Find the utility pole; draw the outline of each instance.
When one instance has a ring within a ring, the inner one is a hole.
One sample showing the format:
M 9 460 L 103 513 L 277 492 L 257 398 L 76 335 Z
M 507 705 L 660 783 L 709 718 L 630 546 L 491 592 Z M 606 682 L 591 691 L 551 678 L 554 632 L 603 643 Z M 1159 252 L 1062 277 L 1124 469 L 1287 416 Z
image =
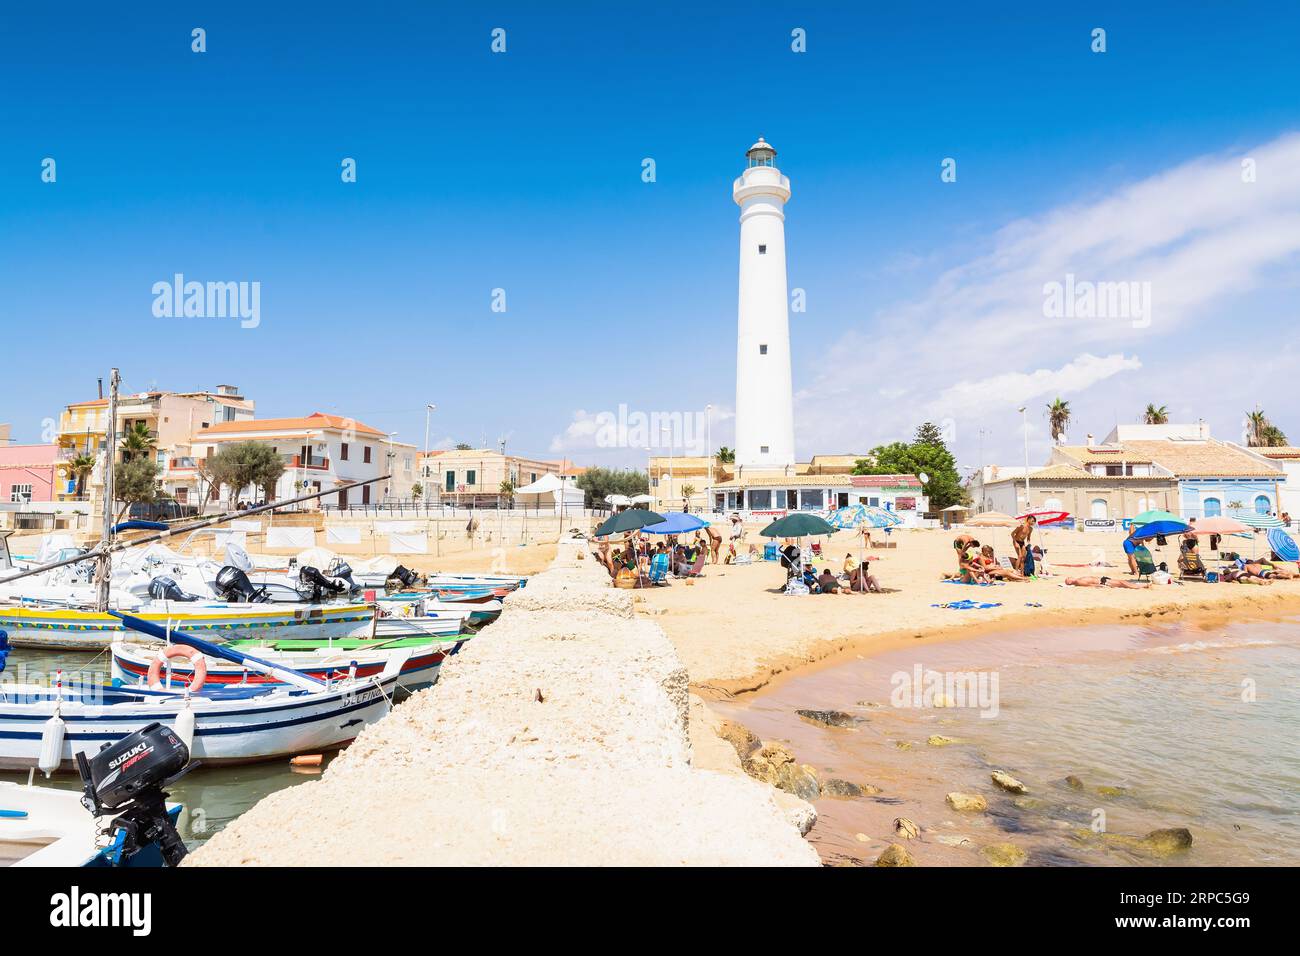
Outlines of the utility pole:
M 116 419 L 120 377 L 118 368 L 112 368 L 110 376 L 110 390 L 106 431 L 106 442 L 103 487 L 104 500 L 103 504 L 101 548 L 106 549 L 112 543 L 115 493 Z M 106 550 L 98 561 L 97 572 L 98 582 L 97 609 L 102 612 L 108 611 L 111 570 L 111 559 Z

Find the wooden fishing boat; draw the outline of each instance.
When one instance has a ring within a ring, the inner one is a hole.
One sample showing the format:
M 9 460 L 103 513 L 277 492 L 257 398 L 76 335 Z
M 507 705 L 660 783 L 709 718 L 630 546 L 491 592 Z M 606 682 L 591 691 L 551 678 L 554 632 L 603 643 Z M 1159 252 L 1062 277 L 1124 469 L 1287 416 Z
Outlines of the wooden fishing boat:
M 316 638 L 344 637 L 368 631 L 375 611 L 367 604 L 233 604 L 218 602 L 152 602 L 131 613 L 136 617 L 162 626 L 182 629 L 213 641 L 226 641 L 256 636 L 267 631 Z M 107 649 L 114 641 L 122 638 L 127 630 L 112 612 L 72 606 L 21 603 L 0 606 L 0 628 L 7 631 L 13 647 L 95 651 Z

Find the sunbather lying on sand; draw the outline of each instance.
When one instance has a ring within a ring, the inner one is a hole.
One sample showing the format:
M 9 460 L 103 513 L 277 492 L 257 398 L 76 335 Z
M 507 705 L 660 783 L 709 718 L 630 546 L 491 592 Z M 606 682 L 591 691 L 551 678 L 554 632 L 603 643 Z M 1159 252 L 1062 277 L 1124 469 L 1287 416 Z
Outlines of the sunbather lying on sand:
M 1024 581 L 1028 579 L 1013 569 L 1001 566 L 995 556 L 994 549 L 989 545 L 983 545 L 980 550 L 979 555 L 972 560 L 978 563 L 990 578 L 1012 581 Z
M 1257 561 L 1247 561 L 1245 567 L 1251 574 L 1264 578 L 1276 578 L 1286 580 L 1295 578 L 1296 574 L 1282 566 L 1261 559 Z
M 1085 576 L 1074 578 L 1066 578 L 1064 583 L 1069 586 L 1088 587 L 1106 587 L 1124 589 L 1146 589 L 1152 586 L 1149 582 L 1137 582 L 1105 576 L 1097 577 Z
M 1221 579 L 1226 582 L 1260 585 L 1271 585 L 1272 581 L 1265 575 L 1252 572 L 1249 565 L 1243 568 L 1232 565 L 1224 568 L 1221 572 Z

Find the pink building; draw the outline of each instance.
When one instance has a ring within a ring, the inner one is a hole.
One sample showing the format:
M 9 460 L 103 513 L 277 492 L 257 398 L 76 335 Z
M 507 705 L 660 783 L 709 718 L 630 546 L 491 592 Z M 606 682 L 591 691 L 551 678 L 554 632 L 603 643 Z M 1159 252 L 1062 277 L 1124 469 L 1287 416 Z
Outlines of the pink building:
M 0 443 L 0 503 L 49 502 L 53 500 L 55 463 L 58 447 L 54 444 L 20 445 Z

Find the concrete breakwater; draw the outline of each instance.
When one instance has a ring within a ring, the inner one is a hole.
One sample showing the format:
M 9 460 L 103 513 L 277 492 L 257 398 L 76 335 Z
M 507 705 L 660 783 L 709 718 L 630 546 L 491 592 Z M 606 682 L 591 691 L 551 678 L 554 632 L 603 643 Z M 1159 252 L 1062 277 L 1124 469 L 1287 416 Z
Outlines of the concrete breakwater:
M 446 666 L 436 688 L 416 694 L 362 734 L 317 780 L 269 795 L 193 854 L 186 865 L 819 865 L 818 853 L 801 836 L 774 790 L 731 768 L 703 769 L 691 748 L 690 714 L 703 708 L 688 696 L 688 673 L 658 625 L 633 616 L 632 593 L 611 589 L 603 569 L 584 557 L 585 545 L 562 541 L 555 563 L 509 599 L 502 617 Z M 708 732 L 709 764 L 728 748 Z

